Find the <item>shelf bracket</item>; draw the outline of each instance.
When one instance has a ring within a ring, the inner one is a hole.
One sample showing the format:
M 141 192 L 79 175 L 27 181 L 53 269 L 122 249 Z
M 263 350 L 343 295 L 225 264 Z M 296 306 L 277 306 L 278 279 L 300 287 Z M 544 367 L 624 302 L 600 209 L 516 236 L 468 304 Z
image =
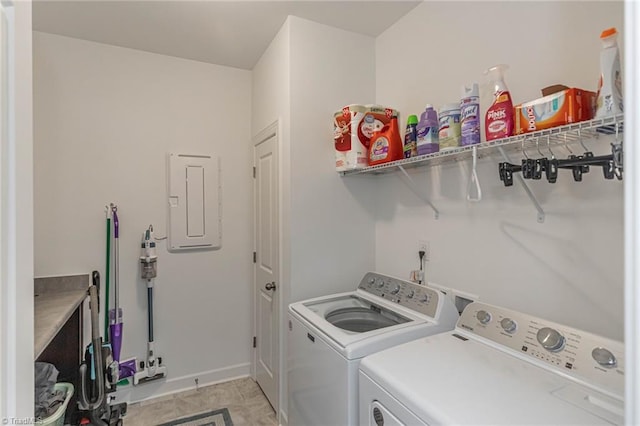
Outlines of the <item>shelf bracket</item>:
M 544 223 L 545 217 L 545 213 L 540 204 L 531 190 L 524 179 L 521 174 L 516 174 L 516 178 L 521 184 L 524 189 L 525 193 L 527 194 L 537 211 L 537 221 L 540 223 Z M 511 162 L 509 157 L 502 147 L 498 147 L 498 150 L 502 156 L 505 161 Z
M 482 193 L 480 184 L 477 173 L 477 148 L 474 144 L 472 151 L 472 168 L 469 179 L 467 189 L 467 200 L 469 201 L 478 202 L 482 200 Z M 472 190 L 475 183 L 475 196 L 472 196 Z
M 439 211 L 423 192 L 419 190 L 419 188 L 411 177 L 406 171 L 402 165 L 397 165 L 398 169 L 400 170 L 407 180 L 408 185 L 417 196 L 430 206 L 434 213 L 434 218 L 439 220 Z

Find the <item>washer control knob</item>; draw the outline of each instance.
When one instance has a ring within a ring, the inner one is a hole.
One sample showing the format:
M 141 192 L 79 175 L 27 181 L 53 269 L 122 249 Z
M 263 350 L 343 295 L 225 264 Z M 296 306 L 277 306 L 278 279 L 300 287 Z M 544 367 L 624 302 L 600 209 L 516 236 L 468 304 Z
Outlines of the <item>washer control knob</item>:
M 511 334 L 515 332 L 517 328 L 517 324 L 514 320 L 504 317 L 500 322 L 500 324 L 504 331 Z
M 611 368 L 616 367 L 617 363 L 617 359 L 612 352 L 605 348 L 597 347 L 592 350 L 592 356 L 595 361 L 601 366 L 607 368 Z
M 476 317 L 478 321 L 482 324 L 486 324 L 490 322 L 491 320 L 491 314 L 485 310 L 481 310 L 477 312 Z
M 400 291 L 400 287 L 399 285 L 395 285 L 395 286 L 391 291 L 390 293 L 392 294 L 396 294 Z
M 374 284 L 375 280 L 375 278 L 371 277 L 370 277 L 368 281 L 369 286 L 370 285 Z
M 429 303 L 430 299 L 429 295 L 428 294 L 424 294 L 420 299 L 420 302 L 427 303 Z
M 384 281 L 382 279 L 378 279 L 377 283 L 377 287 L 380 288 L 382 288 L 384 285 Z
M 559 352 L 564 348 L 565 340 L 564 336 L 554 329 L 547 327 L 542 327 L 537 333 L 537 339 L 540 344 L 547 350 L 551 352 Z
M 407 298 L 410 299 L 414 297 L 415 293 L 415 291 L 414 290 L 410 290 L 408 294 L 407 293 Z

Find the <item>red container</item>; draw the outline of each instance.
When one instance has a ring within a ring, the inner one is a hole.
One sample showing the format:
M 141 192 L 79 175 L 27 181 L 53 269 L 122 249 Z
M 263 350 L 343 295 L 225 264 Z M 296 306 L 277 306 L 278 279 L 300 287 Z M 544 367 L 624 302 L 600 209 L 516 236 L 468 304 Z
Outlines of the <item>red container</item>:
M 398 127 L 397 117 L 392 117 L 390 122 L 381 129 L 373 134 L 370 142 L 368 158 L 369 162 L 368 166 L 372 166 L 398 160 L 403 159 L 403 146 Z

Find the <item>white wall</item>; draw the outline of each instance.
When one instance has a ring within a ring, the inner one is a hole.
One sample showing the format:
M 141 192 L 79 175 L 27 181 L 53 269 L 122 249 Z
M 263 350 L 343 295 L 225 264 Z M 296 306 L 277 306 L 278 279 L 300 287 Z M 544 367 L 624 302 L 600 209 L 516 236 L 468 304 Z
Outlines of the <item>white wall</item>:
M 251 302 L 251 186 L 250 168 L 251 72 L 197 62 L 36 32 L 34 36 L 35 192 L 35 267 L 37 276 L 83 273 L 96 269 L 105 277 L 105 225 L 104 204 L 117 203 L 120 222 L 120 299 L 124 314 L 123 358 L 145 355 L 147 335 L 147 316 L 146 286 L 139 278 L 139 252 L 141 233 L 152 223 L 158 236 L 166 235 L 166 156 L 168 152 L 215 153 L 221 157 L 223 197 L 223 237 L 221 250 L 170 254 L 166 250 L 166 241 L 160 242 L 154 306 L 156 350 L 168 367 L 168 380 L 137 387 L 130 395 L 132 401 L 194 385 L 194 378 L 199 377 L 200 385 L 248 373 L 250 360 Z
M 625 256 L 625 409 L 625 420 L 627 424 L 640 424 L 640 290 L 638 284 L 640 236 L 638 226 L 640 190 L 638 169 L 631 167 L 626 170 L 625 191 Z M 640 21 L 640 3 L 629 1 L 625 5 L 625 17 L 627 42 L 625 51 L 626 57 L 627 75 L 638 75 L 640 71 L 640 33 L 636 24 Z M 627 79 L 625 90 L 625 133 L 630 140 L 640 140 L 640 82 L 636 79 Z M 640 164 L 640 152 L 634 144 L 626 144 L 625 149 L 626 164 Z
M 0 75 L 6 81 L 1 90 L 9 89 L 9 93 L 3 93 L 8 105 L 8 110 L 3 110 L 4 118 L 0 121 L 8 126 L 2 129 L 2 147 L 0 154 L 0 221 L 0 339 L 0 418 L 7 421 L 33 418 L 33 362 L 34 344 L 33 321 L 33 127 L 32 73 L 32 1 L 12 2 L 3 2 L 3 31 L 2 38 L 6 36 L 7 58 Z
M 290 108 L 289 59 L 290 55 L 289 42 L 290 36 L 289 19 L 283 25 L 252 71 L 252 126 L 251 131 L 253 136 L 257 135 L 275 121 L 279 120 L 279 136 L 280 174 L 279 178 L 280 186 L 280 239 L 280 257 L 282 281 L 281 286 L 281 303 L 288 299 L 290 276 L 290 268 L 283 266 L 289 258 L 290 246 L 290 145 Z M 282 309 L 284 313 L 285 304 Z
M 366 180 L 344 179 L 335 172 L 335 154 L 333 142 L 333 114 L 344 106 L 353 103 L 372 103 L 375 97 L 375 42 L 373 38 L 338 29 L 296 17 L 291 17 L 291 218 L 291 265 L 292 301 L 344 291 L 354 290 L 365 272 L 374 268 L 375 241 L 374 230 L 374 189 Z
M 374 266 L 374 225 L 372 188 L 363 180 L 344 180 L 335 172 L 331 117 L 333 112 L 348 104 L 374 102 L 374 39 L 290 16 L 253 71 L 253 135 L 280 117 L 281 126 L 282 234 L 282 291 L 281 402 L 281 421 L 286 423 L 287 404 L 286 371 L 286 308 L 290 302 L 327 294 L 354 289 L 362 275 Z M 352 53 L 348 55 L 335 55 L 336 49 Z
M 470 204 L 465 200 L 469 164 L 454 164 L 417 171 L 415 177 L 441 211 L 440 220 L 434 220 L 432 212 L 395 175 L 379 178 L 376 235 L 376 266 L 378 270 L 405 277 L 418 266 L 417 247 L 419 238 L 431 241 L 431 258 L 427 266 L 427 280 L 476 294 L 486 302 L 498 304 L 622 340 L 623 336 L 623 183 L 605 180 L 597 167 L 579 183 L 574 182 L 569 171 L 562 171 L 555 186 L 543 181 L 528 183 L 546 211 L 546 223 L 537 224 L 535 209 L 517 182 L 510 188 L 503 187 L 497 174 L 498 155 L 479 162 L 479 173 L 484 199 L 479 204 Z M 482 72 L 493 64 L 504 63 L 511 65 L 505 79 L 516 103 L 540 97 L 539 89 L 555 83 L 595 90 L 599 71 L 599 32 L 614 25 L 623 34 L 623 3 L 616 2 L 424 2 L 376 39 L 376 99 L 378 103 L 399 108 L 405 121 L 408 114 L 421 112 L 427 102 L 438 106 L 459 99 L 461 85 L 475 81 L 484 82 Z M 586 143 L 593 151 L 607 153 L 608 140 Z M 557 157 L 567 157 L 567 150 L 555 149 Z M 511 158 L 518 162 L 523 156 L 516 152 Z M 572 148 L 579 153 L 583 151 L 579 145 Z
M 290 259 L 291 277 L 291 293 L 289 302 L 345 291 L 354 290 L 365 272 L 373 269 L 375 252 L 373 188 L 364 181 L 342 179 L 335 171 L 335 154 L 332 142 L 332 118 L 334 112 L 351 103 L 368 103 L 374 100 L 374 39 L 295 17 L 290 17 L 291 39 L 290 73 L 291 95 L 291 232 L 291 255 Z
M 290 270 L 289 266 L 290 250 L 290 97 L 289 71 L 290 43 L 290 25 L 287 19 L 252 71 L 252 121 L 251 134 L 255 137 L 277 119 L 279 123 L 278 139 L 280 184 L 279 193 L 280 234 L 279 238 L 281 279 L 276 293 L 280 317 L 279 366 L 280 376 L 278 401 L 280 401 L 278 416 L 286 425 L 286 402 L 287 398 L 286 377 L 286 311 L 290 297 Z

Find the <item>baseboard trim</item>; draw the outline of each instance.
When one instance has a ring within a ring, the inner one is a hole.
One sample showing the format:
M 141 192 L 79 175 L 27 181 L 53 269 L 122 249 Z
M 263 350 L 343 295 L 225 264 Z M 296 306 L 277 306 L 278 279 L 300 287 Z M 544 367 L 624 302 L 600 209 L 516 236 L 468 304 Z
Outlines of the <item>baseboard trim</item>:
M 222 368 L 198 373 L 175 378 L 162 379 L 155 382 L 151 382 L 134 387 L 130 378 L 130 384 L 125 386 L 120 386 L 116 392 L 116 403 L 126 402 L 127 403 L 133 403 L 152 400 L 176 393 L 194 389 L 196 388 L 195 379 L 198 378 L 198 387 L 206 386 L 250 376 L 251 363 L 244 363 Z M 170 374 L 170 367 L 167 368 Z

